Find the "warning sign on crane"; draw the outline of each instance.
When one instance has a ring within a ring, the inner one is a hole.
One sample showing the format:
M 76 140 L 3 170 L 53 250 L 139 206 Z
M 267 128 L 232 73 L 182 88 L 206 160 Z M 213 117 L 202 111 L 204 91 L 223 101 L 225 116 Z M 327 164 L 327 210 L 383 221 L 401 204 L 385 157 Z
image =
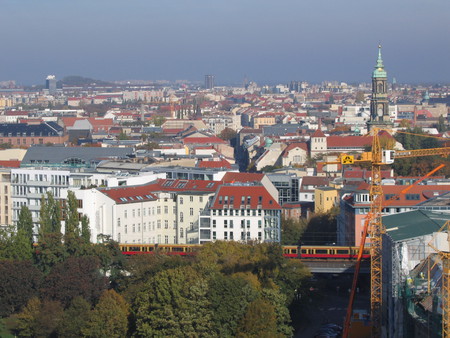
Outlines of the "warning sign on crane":
M 341 158 L 341 164 L 354 164 L 354 156 L 350 155 L 343 155 Z

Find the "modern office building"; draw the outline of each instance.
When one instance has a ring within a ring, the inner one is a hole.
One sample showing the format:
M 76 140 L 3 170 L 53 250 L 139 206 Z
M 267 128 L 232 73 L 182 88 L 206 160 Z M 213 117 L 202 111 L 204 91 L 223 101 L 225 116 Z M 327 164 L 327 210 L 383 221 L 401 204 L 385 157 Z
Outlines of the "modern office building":
M 208 89 L 213 89 L 215 85 L 214 81 L 215 79 L 214 75 L 205 75 L 205 88 Z
M 48 75 L 45 81 L 45 89 L 47 89 L 50 95 L 56 93 L 57 85 L 56 75 Z

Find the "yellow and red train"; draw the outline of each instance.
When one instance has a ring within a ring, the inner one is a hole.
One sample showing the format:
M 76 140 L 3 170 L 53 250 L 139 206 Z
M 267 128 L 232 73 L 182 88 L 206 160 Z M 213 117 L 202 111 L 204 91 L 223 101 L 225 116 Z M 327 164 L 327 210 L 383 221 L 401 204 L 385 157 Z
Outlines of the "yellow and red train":
M 287 246 L 282 246 L 283 256 L 287 258 L 310 259 L 341 259 L 346 260 L 358 258 L 359 247 L 343 246 Z M 161 253 L 171 255 L 189 256 L 194 255 L 201 245 L 189 244 L 120 244 L 120 249 L 124 255 L 131 255 L 148 254 Z M 362 258 L 366 259 L 370 258 L 370 249 L 365 247 Z

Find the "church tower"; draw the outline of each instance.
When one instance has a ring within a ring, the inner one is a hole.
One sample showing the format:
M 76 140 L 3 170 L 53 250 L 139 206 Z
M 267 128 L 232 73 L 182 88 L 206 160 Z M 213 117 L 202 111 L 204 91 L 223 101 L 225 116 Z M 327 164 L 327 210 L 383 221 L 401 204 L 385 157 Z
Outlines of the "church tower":
M 368 130 L 369 132 L 373 127 L 384 128 L 391 128 L 393 124 L 390 119 L 389 109 L 389 105 L 387 97 L 387 74 L 385 70 L 381 54 L 381 44 L 378 47 L 378 57 L 376 65 L 374 70 L 372 74 L 372 96 L 370 106 L 370 120 L 367 124 Z

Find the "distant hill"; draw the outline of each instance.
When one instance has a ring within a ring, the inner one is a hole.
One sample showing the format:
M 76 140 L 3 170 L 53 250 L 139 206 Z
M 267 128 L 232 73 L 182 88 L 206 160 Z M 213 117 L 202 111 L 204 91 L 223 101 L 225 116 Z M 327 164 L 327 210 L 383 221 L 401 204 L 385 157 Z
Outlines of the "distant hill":
M 59 86 L 65 85 L 68 86 L 83 86 L 96 84 L 97 85 L 110 85 L 111 83 L 105 81 L 79 76 L 67 76 L 62 79 L 62 80 L 58 81 Z

